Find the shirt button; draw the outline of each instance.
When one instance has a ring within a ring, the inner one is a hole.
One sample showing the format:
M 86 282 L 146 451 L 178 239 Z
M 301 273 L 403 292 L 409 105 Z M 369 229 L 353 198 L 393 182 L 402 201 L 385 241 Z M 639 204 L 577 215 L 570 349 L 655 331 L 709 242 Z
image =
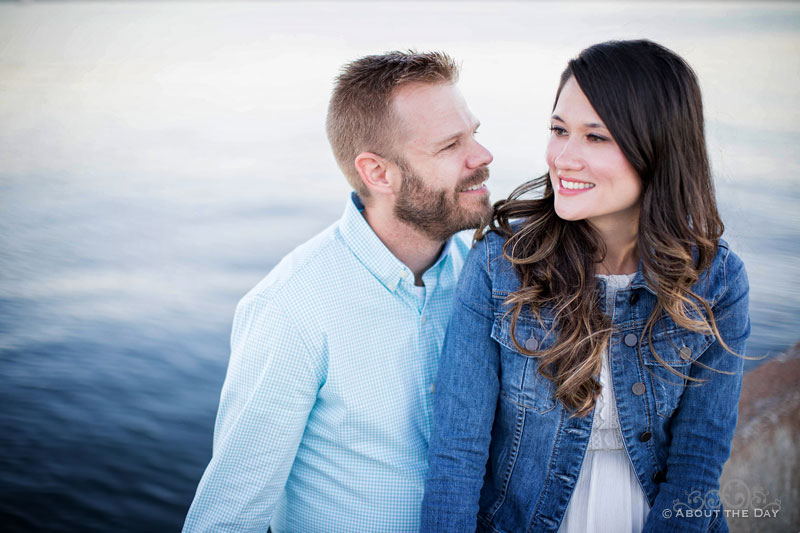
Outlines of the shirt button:
M 632 347 L 637 345 L 638 339 L 636 335 L 631 333 L 630 333 L 626 335 L 625 336 L 623 340 L 625 345 Z
M 421 318 L 421 322 L 422 324 L 426 324 L 427 320 L 427 317 L 423 315 Z
M 639 300 L 639 296 L 638 292 L 634 291 L 631 295 L 629 301 L 631 305 L 635 305 L 638 301 Z
M 406 278 L 408 275 L 408 271 L 404 269 L 405 270 L 401 270 L 400 275 L 402 278 Z
M 525 349 L 532 352 L 537 350 L 538 346 L 538 342 L 535 338 L 531 337 L 531 338 L 527 339 L 525 343 Z
M 638 439 L 642 442 L 646 442 L 650 440 L 652 436 L 652 433 L 648 431 L 644 431 L 646 432 L 641 433 Z
M 433 393 L 435 392 L 435 384 L 436 383 L 432 384 L 430 388 L 430 392 Z
M 640 396 L 644 394 L 645 392 L 645 387 L 643 383 L 639 382 L 636 382 L 632 387 L 632 391 L 635 395 Z
M 684 347 L 680 349 L 680 357 L 685 360 L 690 360 L 692 356 L 692 352 L 690 348 L 685 346 Z

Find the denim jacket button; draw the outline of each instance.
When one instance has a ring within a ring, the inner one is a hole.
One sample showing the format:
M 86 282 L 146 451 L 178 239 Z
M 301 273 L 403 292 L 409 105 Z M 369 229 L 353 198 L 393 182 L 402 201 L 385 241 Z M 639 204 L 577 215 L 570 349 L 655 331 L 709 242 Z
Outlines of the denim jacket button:
M 526 350 L 527 350 L 532 352 L 537 350 L 538 346 L 538 341 L 534 338 L 533 337 L 526 340 L 525 345 Z
M 644 394 L 645 392 L 645 387 L 643 383 L 639 382 L 636 382 L 632 387 L 632 391 L 635 395 L 640 396 Z
M 684 347 L 680 349 L 680 357 L 685 360 L 690 360 L 692 357 L 692 353 L 691 348 L 684 346 Z
M 638 439 L 642 442 L 646 442 L 650 440 L 652 436 L 652 433 L 648 431 L 644 431 L 646 432 L 641 433 Z
M 632 347 L 637 345 L 638 339 L 636 335 L 631 333 L 630 333 L 626 335 L 625 336 L 623 340 L 625 345 Z
M 629 301 L 631 305 L 635 305 L 638 301 L 639 300 L 639 296 L 638 292 L 634 291 L 631 295 L 629 299 Z

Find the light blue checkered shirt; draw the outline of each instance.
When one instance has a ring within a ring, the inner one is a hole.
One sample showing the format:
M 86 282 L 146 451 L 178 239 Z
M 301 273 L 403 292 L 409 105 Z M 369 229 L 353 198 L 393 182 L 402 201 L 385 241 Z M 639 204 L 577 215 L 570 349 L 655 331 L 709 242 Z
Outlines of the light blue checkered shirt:
M 430 433 L 433 384 L 457 278 L 469 247 L 462 234 L 450 240 L 436 263 L 423 275 L 424 295 L 415 291 L 413 273 L 384 246 L 361 215 L 362 204 L 354 194 L 340 220 L 286 256 L 237 306 L 231 340 L 231 355 L 215 428 L 213 456 L 201 480 L 183 531 L 266 531 L 269 523 L 274 532 L 417 532 Z

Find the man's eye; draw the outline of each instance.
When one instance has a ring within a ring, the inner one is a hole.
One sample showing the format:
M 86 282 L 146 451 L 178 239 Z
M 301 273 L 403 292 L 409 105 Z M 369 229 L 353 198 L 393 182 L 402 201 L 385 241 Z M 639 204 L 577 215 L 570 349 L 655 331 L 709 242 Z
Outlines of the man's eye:
M 442 150 L 449 150 L 455 147 L 456 147 L 457 143 L 458 142 L 454 142 L 444 147 Z

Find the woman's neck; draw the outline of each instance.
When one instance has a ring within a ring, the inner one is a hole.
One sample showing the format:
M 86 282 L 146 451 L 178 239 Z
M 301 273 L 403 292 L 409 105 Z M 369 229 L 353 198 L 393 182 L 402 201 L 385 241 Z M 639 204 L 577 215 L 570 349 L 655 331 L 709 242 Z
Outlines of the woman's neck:
M 608 248 L 605 258 L 600 262 L 596 263 L 595 272 L 598 274 L 604 274 L 608 275 L 617 274 L 628 274 L 635 273 L 638 269 L 638 255 L 635 241 L 626 248 L 612 252 L 612 248 Z
M 606 253 L 602 261 L 596 263 L 595 274 L 626 274 L 635 273 L 638 269 L 639 258 L 637 245 L 638 241 L 638 223 L 611 228 L 597 228 L 605 245 Z

